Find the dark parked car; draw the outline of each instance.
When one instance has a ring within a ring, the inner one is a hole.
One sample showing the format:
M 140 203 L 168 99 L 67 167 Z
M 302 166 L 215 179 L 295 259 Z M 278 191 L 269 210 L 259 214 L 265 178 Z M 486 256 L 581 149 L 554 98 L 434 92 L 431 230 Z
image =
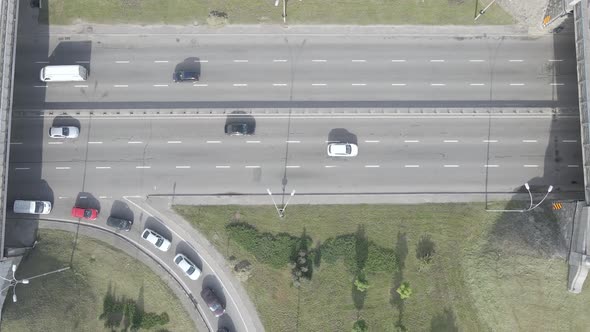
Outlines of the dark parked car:
M 205 301 L 209 309 L 213 312 L 216 317 L 220 317 L 221 316 L 225 313 L 225 309 L 221 303 L 219 299 L 215 294 L 212 289 L 208 288 L 204 288 L 201 292 L 201 296 Z
M 199 77 L 197 72 L 191 71 L 180 70 L 174 72 L 173 77 L 174 82 L 197 81 L 198 81 Z
M 130 230 L 132 225 L 133 225 L 133 221 L 114 217 L 110 216 L 107 220 L 107 225 L 116 229 L 119 230 L 129 231 Z
M 238 136 L 245 135 L 249 135 L 253 134 L 253 130 L 252 129 L 249 125 L 248 123 L 230 123 L 225 126 L 225 132 L 227 135 Z

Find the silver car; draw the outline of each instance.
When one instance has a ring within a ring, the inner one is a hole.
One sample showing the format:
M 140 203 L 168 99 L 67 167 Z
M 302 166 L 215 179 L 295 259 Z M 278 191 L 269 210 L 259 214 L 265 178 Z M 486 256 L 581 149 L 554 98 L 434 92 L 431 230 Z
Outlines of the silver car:
M 197 280 L 199 278 L 201 274 L 201 269 L 197 268 L 195 264 L 184 255 L 180 253 L 175 256 L 174 261 L 174 262 L 189 278 L 193 280 Z
M 79 135 L 79 130 L 77 127 L 71 126 L 65 126 L 61 127 L 51 127 L 49 130 L 49 136 L 52 138 L 77 138 Z

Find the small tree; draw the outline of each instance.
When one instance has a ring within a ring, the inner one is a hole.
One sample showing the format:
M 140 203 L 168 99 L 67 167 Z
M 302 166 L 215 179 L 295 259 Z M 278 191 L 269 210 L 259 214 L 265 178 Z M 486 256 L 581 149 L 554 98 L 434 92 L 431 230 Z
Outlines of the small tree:
M 365 292 L 370 286 L 363 273 L 362 272 L 358 274 L 354 281 L 354 285 L 356 286 L 357 290 L 361 292 Z
M 409 282 L 403 282 L 400 286 L 396 291 L 400 296 L 401 299 L 404 300 L 410 297 L 412 293 L 412 288 L 411 290 Z
M 360 319 L 356 321 L 355 321 L 353 325 L 352 332 L 364 332 L 368 331 L 368 327 L 365 321 L 366 320 Z

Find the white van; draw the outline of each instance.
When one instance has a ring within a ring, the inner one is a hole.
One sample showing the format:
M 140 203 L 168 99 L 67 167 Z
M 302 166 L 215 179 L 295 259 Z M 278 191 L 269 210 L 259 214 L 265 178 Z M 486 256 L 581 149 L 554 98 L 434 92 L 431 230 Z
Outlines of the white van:
M 50 202 L 46 201 L 42 201 L 20 200 L 15 200 L 13 207 L 13 213 L 36 214 L 49 214 L 52 207 Z
M 59 82 L 82 81 L 87 81 L 88 73 L 86 68 L 82 66 L 78 65 L 60 65 L 56 66 L 47 66 L 40 70 L 40 80 L 43 82 Z

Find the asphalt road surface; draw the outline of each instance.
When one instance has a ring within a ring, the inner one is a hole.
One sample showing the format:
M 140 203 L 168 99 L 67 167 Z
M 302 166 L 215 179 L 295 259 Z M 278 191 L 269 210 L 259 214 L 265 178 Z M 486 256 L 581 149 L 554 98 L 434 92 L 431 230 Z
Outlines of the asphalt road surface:
M 526 182 L 541 185 L 553 185 L 557 191 L 576 191 L 582 184 L 582 161 L 579 138 L 579 118 L 575 115 L 558 117 L 540 116 L 477 118 L 467 116 L 441 117 L 340 118 L 254 116 L 255 134 L 251 136 L 225 136 L 223 128 L 228 119 L 224 117 L 140 117 L 128 118 L 79 116 L 78 120 L 81 130 L 80 138 L 64 140 L 51 139 L 46 134 L 50 125 L 71 124 L 71 118 L 13 119 L 9 176 L 11 189 L 8 193 L 33 194 L 39 189 L 38 179 L 43 179 L 58 198 L 74 197 L 80 192 L 90 192 L 97 197 L 144 196 L 148 194 L 189 194 L 264 193 L 267 187 L 276 192 L 285 187 L 304 193 L 377 193 L 512 192 Z M 357 142 L 360 154 L 353 158 L 327 157 L 326 146 L 329 141 Z
M 235 105 L 239 107 L 286 107 L 298 102 L 304 107 L 370 107 L 384 105 L 395 107 L 475 107 L 498 106 L 542 107 L 577 105 L 577 87 L 574 44 L 572 34 L 533 38 L 514 37 L 453 38 L 449 37 L 327 36 L 203 36 L 153 36 L 81 35 L 49 37 L 49 42 L 42 42 L 42 38 L 29 35 L 19 36 L 15 80 L 15 108 L 108 108 L 125 106 L 130 108 L 211 107 L 218 105 Z M 87 82 L 45 83 L 39 81 L 39 69 L 49 64 L 79 64 L 88 68 L 91 73 Z M 174 83 L 171 75 L 175 69 L 185 69 L 200 72 L 200 82 Z

